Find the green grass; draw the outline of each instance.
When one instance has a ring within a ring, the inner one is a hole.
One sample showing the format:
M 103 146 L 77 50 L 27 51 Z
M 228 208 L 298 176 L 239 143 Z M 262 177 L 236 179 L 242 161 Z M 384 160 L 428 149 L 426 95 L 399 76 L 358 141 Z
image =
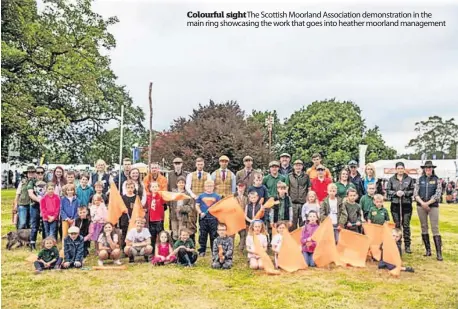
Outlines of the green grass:
M 311 269 L 291 274 L 284 273 L 280 276 L 268 276 L 261 272 L 248 270 L 245 256 L 236 251 L 234 268 L 228 271 L 213 270 L 209 266 L 211 257 L 199 258 L 196 268 L 186 269 L 173 265 L 155 268 L 145 263 L 129 265 L 126 271 L 69 270 L 56 273 L 48 272 L 38 276 L 33 274 L 33 266 L 24 260 L 31 254 L 28 250 L 19 248 L 14 251 L 2 250 L 2 308 L 115 308 L 303 308 L 458 308 L 458 205 L 441 205 L 440 216 L 440 228 L 444 244 L 444 262 L 437 262 L 434 256 L 426 259 L 423 255 L 418 217 L 415 213 L 412 220 L 413 254 L 403 256 L 405 264 L 415 267 L 415 274 L 402 273 L 400 279 L 393 278 L 385 271 L 378 270 L 375 263 L 369 263 L 365 269 L 341 268 Z M 14 191 L 6 190 L 2 192 L 2 236 L 14 228 L 11 223 L 11 208 Z M 93 266 L 97 262 L 92 255 L 87 264 Z M 6 247 L 6 240 L 2 239 L 2 248 Z

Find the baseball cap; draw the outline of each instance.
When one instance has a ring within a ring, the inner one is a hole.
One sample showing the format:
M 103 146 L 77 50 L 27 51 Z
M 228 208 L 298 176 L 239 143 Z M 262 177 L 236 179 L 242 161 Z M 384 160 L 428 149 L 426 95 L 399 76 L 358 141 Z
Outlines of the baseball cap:
M 350 166 L 357 166 L 358 164 L 355 160 L 351 160 L 348 164 Z
M 319 165 L 315 168 L 318 170 L 322 169 L 320 170 L 325 170 L 325 167 L 324 166 L 320 164 L 321 165 Z
M 68 230 L 68 234 L 77 233 L 79 234 L 80 230 L 78 227 L 74 226 L 70 227 Z

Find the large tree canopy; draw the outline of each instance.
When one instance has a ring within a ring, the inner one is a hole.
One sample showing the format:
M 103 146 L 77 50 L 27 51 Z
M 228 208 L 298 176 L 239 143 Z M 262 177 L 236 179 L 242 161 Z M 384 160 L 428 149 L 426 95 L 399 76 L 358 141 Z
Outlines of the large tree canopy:
M 38 12 L 36 2 L 31 0 L 2 0 L 2 155 L 7 153 L 8 138 L 12 133 L 16 133 L 21 142 L 22 160 L 29 160 L 45 153 L 50 152 L 57 156 L 65 154 L 74 163 L 85 161 L 91 145 L 91 141 L 103 134 L 110 120 L 119 119 L 122 104 L 125 108 L 124 122 L 128 128 L 135 129 L 141 128 L 144 115 L 141 109 L 133 106 L 132 101 L 124 86 L 116 84 L 117 77 L 110 68 L 110 58 L 105 54 L 115 46 L 115 39 L 108 31 L 108 27 L 116 23 L 118 18 L 114 17 L 105 20 L 91 10 L 91 0 L 64 1 L 56 0 L 44 0 L 44 10 Z
M 367 162 L 381 158 L 388 159 L 394 158 L 396 152 L 385 145 L 377 127 L 367 131 L 362 117 L 360 108 L 353 102 L 340 102 L 333 99 L 322 101 L 316 101 L 309 105 L 293 113 L 289 119 L 285 122 L 282 134 L 283 148 L 282 150 L 292 154 L 293 158 L 299 158 L 309 163 L 313 153 L 319 153 L 325 158 L 324 163 L 328 165 L 332 170 L 336 170 L 347 164 L 350 159 L 358 159 L 359 149 L 359 145 L 365 142 L 368 144 Z
M 236 102 L 230 101 L 220 104 L 210 101 L 209 105 L 199 105 L 199 109 L 194 109 L 189 119 L 183 118 L 176 119 L 169 130 L 159 133 L 153 141 L 153 160 L 162 162 L 163 157 L 169 165 L 174 157 L 183 157 L 185 170 L 194 170 L 196 157 L 204 157 L 206 164 L 205 170 L 214 172 L 218 167 L 218 158 L 224 154 L 230 158 L 229 169 L 236 170 L 243 166 L 243 157 L 250 154 L 254 159 L 254 166 L 263 167 L 268 163 L 268 151 L 264 141 L 263 129 L 259 123 L 247 121 L 244 113 Z M 144 157 L 148 156 L 145 148 Z

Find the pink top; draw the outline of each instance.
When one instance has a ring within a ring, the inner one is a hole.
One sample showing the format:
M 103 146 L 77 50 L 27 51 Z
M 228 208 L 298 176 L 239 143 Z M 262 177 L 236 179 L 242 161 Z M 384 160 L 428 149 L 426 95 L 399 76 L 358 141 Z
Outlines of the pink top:
M 107 215 L 107 209 L 105 205 L 106 204 L 101 204 L 98 206 L 97 206 L 94 204 L 90 206 L 90 210 L 91 218 L 92 223 L 105 223 L 105 222 Z
M 53 216 L 57 221 L 60 211 L 60 199 L 58 195 L 54 194 L 52 197 L 47 194 L 41 199 L 40 204 L 40 209 L 42 216 L 43 220 L 47 221 L 49 216 Z
M 164 244 L 160 243 L 159 245 L 158 243 L 158 255 L 160 256 L 167 257 L 170 253 L 170 245 L 168 243 Z

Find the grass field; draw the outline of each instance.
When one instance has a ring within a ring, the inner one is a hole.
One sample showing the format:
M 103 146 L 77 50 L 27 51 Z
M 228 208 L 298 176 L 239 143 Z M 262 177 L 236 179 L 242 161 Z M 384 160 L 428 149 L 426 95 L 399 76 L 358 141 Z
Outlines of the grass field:
M 403 273 L 399 279 L 391 278 L 387 272 L 377 270 L 376 264 L 369 264 L 365 269 L 344 268 L 322 269 L 311 269 L 292 274 L 285 273 L 280 276 L 267 276 L 262 272 L 248 270 L 245 257 L 236 252 L 234 268 L 228 271 L 213 270 L 209 267 L 210 257 L 199 259 L 196 267 L 189 269 L 172 265 L 155 268 L 145 263 L 129 265 L 127 271 L 107 271 L 73 270 L 58 272 L 47 272 L 38 276 L 32 273 L 33 266 L 24 260 L 31 254 L 27 249 L 5 250 L 6 241 L 2 238 L 2 308 L 48 308 L 216 308 L 273 308 L 277 309 L 296 308 L 458 308 L 458 205 L 441 205 L 440 228 L 444 244 L 444 262 L 437 262 L 434 256 L 427 258 L 422 256 L 424 252 L 421 242 L 418 217 L 415 213 L 412 220 L 413 254 L 403 256 L 405 264 L 415 267 L 415 274 Z M 11 222 L 11 210 L 14 190 L 2 191 L 2 235 L 13 229 Z M 91 257 L 87 265 L 96 265 L 95 257 Z

